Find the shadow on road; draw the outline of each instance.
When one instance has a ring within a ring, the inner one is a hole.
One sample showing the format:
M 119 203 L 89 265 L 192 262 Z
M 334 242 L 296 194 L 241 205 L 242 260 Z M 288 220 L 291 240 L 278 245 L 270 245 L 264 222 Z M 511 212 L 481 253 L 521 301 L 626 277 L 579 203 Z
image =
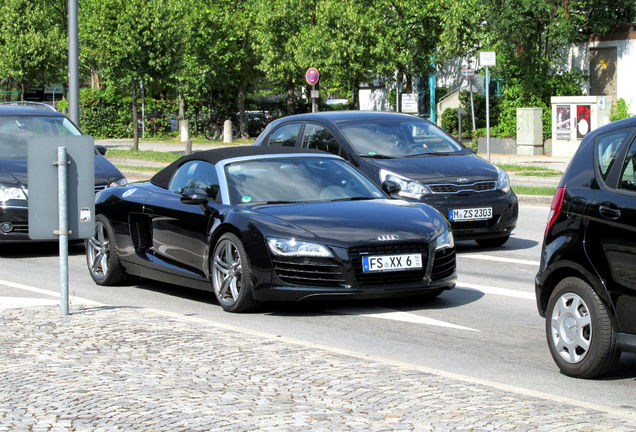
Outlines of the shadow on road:
M 541 243 L 538 241 L 528 239 L 511 237 L 503 246 L 491 247 L 487 247 L 479 246 L 476 242 L 467 240 L 456 241 L 457 252 L 493 251 L 497 251 L 506 252 L 504 251 L 531 249 Z
M 0 257 L 8 259 L 16 259 L 42 257 L 50 257 L 59 255 L 59 243 L 55 241 L 45 242 L 32 242 L 28 241 L 23 243 L 10 243 L 4 244 L 0 243 Z M 69 243 L 69 256 L 82 255 L 85 253 L 84 244 L 82 241 L 73 241 Z

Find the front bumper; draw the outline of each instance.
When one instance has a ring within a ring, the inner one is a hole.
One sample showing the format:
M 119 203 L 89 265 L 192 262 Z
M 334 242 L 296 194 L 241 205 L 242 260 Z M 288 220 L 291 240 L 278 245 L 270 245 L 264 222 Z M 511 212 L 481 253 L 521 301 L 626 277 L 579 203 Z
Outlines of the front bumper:
M 432 206 L 448 218 L 450 209 L 459 209 L 493 207 L 493 215 L 491 219 L 485 220 L 477 220 L 456 222 L 450 221 L 455 239 L 460 240 L 471 240 L 501 237 L 510 235 L 515 227 L 518 217 L 518 200 L 514 192 L 503 193 L 499 191 L 490 191 L 481 193 L 459 194 L 443 194 L 427 196 L 420 201 Z
M 0 205 L 0 228 L 4 225 L 9 223 L 11 228 L 9 232 L 4 232 L 0 229 L 0 241 L 2 243 L 15 241 L 20 242 L 30 240 L 28 234 L 28 208 L 26 204 L 21 202 L 13 203 L 9 201 L 4 204 Z
M 428 245 L 404 244 L 385 245 L 346 249 L 333 248 L 336 258 L 272 258 L 272 272 L 264 272 L 257 279 L 263 282 L 255 284 L 254 297 L 259 300 L 270 301 L 297 301 L 314 298 L 346 297 L 351 298 L 374 298 L 415 295 L 437 290 L 454 288 L 456 280 L 456 260 L 454 248 L 443 249 L 433 253 L 428 249 Z M 415 270 L 366 273 L 362 271 L 361 255 L 414 253 L 421 251 L 424 265 L 421 270 Z

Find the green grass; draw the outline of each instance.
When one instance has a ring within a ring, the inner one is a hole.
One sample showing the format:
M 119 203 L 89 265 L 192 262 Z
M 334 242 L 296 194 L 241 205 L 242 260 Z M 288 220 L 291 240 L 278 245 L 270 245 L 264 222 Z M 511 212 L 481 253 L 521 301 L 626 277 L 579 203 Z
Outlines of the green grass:
M 527 176 L 535 176 L 544 177 L 555 176 L 559 176 L 563 174 L 561 171 L 548 168 L 533 166 L 526 166 L 510 164 L 498 164 L 497 166 L 502 169 L 508 172 L 514 173 L 518 175 Z
M 107 157 L 112 158 L 118 158 L 135 159 L 159 162 L 164 162 L 171 163 L 182 155 L 181 153 L 173 152 L 165 152 L 148 150 L 140 151 L 113 149 L 109 149 L 107 153 Z
M 557 188 L 553 187 L 537 186 L 513 185 L 513 189 L 516 194 L 529 195 L 549 196 L 553 196 Z
M 208 140 L 207 138 L 200 136 L 191 137 L 192 144 L 210 144 L 227 145 L 231 145 L 250 144 L 254 142 L 255 138 L 239 139 L 234 139 L 232 143 L 225 143 L 221 140 Z M 179 135 L 174 137 L 164 137 L 148 138 L 140 139 L 140 142 L 156 142 L 170 144 L 181 144 L 185 146 L 185 143 L 181 143 Z
M 123 171 L 128 171 L 145 172 L 154 173 L 158 172 L 161 168 L 161 167 L 138 166 L 130 165 L 124 165 L 116 164 L 117 168 Z

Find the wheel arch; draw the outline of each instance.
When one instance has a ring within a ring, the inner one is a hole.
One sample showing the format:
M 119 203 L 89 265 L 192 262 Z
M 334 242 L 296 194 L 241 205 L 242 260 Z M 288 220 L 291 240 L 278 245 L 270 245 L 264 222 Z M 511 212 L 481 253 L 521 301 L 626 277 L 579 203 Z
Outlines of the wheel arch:
M 566 278 L 571 277 L 579 278 L 591 286 L 608 309 L 614 311 L 613 305 L 610 299 L 607 291 L 602 281 L 597 277 L 575 262 L 567 261 L 562 261 L 559 266 L 552 269 L 550 271 L 543 281 L 540 302 L 540 310 L 544 316 L 551 294 L 559 283 Z M 617 325 L 614 312 L 610 316 L 614 325 Z

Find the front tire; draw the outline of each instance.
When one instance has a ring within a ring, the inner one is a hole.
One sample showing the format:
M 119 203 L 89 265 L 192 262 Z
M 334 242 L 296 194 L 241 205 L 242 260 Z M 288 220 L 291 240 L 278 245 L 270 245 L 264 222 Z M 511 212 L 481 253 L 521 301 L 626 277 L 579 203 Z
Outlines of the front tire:
M 114 231 L 108 219 L 102 215 L 97 215 L 95 221 L 95 231 L 92 237 L 86 239 L 85 244 L 87 264 L 90 275 L 96 284 L 103 286 L 111 286 L 120 284 L 128 279 L 128 275 L 121 263 L 114 242 Z
M 258 303 L 253 297 L 251 277 L 252 275 L 251 266 L 243 244 L 237 236 L 231 233 L 226 233 L 220 237 L 215 246 L 211 258 L 211 279 L 215 295 L 219 303 L 224 310 L 230 312 L 245 312 L 255 308 Z
M 613 366 L 620 354 L 616 344 L 616 336 L 607 307 L 588 283 L 576 277 L 568 277 L 561 281 L 550 296 L 546 313 L 546 334 L 549 348 L 554 361 L 564 374 L 572 377 L 585 378 L 593 378 L 603 375 Z

